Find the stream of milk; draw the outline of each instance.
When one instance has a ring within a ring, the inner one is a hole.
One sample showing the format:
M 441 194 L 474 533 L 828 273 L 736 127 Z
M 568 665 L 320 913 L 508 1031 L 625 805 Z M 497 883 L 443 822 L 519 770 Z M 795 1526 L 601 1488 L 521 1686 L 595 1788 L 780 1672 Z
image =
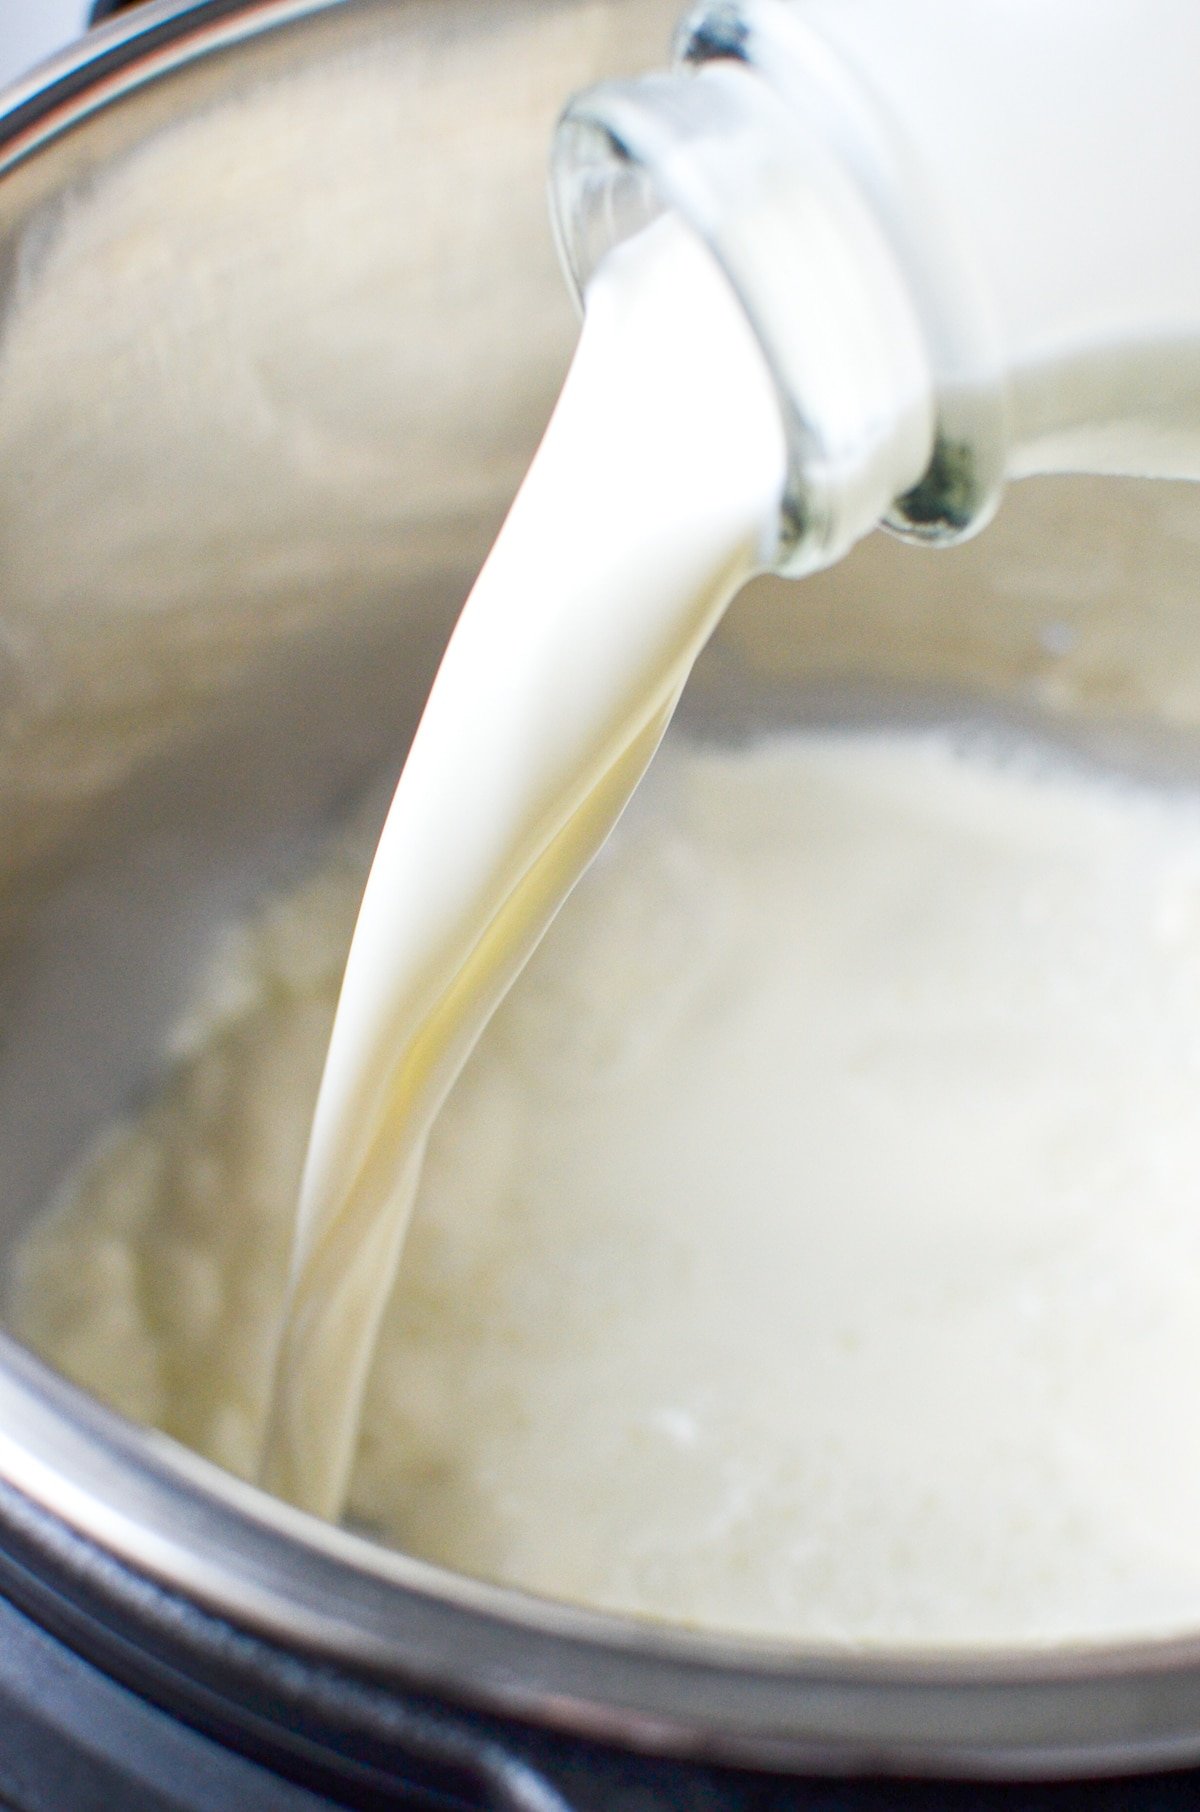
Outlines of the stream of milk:
M 348 962 L 309 1145 L 262 1477 L 269 1489 L 327 1517 L 341 1510 L 356 1442 L 363 1389 L 382 1311 L 394 1281 L 431 1123 L 485 1024 L 621 813 L 657 747 L 691 666 L 733 593 L 770 555 L 777 533 L 787 454 L 775 392 L 751 329 L 723 276 L 686 229 L 667 217 L 609 256 L 590 285 L 583 338 L 544 441 L 453 634 L 410 751 L 369 877 Z

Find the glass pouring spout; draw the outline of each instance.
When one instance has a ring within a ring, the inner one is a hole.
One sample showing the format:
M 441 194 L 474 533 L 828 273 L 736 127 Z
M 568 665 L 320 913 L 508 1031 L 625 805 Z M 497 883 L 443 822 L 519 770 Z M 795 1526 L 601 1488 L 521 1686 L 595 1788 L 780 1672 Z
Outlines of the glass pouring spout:
M 1036 6 L 991 0 L 953 9 L 940 0 L 716 0 L 684 21 L 672 70 L 599 85 L 573 99 L 559 125 L 552 161 L 552 206 L 565 265 L 579 297 L 607 250 L 670 211 L 708 246 L 743 305 L 772 372 L 785 418 L 790 467 L 775 566 L 795 574 L 830 565 L 879 523 L 915 540 L 953 543 L 987 524 L 1008 480 L 1041 472 L 1107 472 L 1169 477 L 1200 477 L 1200 236 L 1192 230 L 1200 197 L 1200 121 L 1192 74 L 1200 64 L 1200 11 L 1188 0 L 1050 0 Z

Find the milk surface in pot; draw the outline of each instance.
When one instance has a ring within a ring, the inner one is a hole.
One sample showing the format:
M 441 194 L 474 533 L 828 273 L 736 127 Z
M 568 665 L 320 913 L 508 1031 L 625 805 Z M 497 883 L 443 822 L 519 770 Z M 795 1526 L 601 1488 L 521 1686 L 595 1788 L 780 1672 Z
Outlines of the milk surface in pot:
M 1194 1531 L 1200 1478 L 1183 1433 L 1200 1354 L 1195 1099 L 1200 1058 L 1200 795 L 1139 785 L 1027 740 L 949 730 L 827 730 L 720 748 L 672 738 L 631 810 L 485 1033 L 433 1130 L 410 1236 L 374 1358 L 350 1492 L 351 1520 L 429 1558 L 541 1592 L 634 1612 L 812 1642 L 1042 1642 L 1182 1630 L 1200 1614 Z M 310 882 L 231 937 L 180 1036 L 172 1079 L 148 1114 L 104 1140 L 24 1252 L 17 1304 L 23 1329 L 53 1361 L 129 1412 L 252 1475 L 265 1419 L 270 1356 L 307 1129 L 370 843 L 360 836 L 335 848 Z

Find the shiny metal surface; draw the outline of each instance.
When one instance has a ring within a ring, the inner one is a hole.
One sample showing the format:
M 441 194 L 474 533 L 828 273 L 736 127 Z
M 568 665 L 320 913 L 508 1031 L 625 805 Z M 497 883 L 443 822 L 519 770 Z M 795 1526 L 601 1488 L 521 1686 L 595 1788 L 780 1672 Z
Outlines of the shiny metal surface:
M 674 0 L 267 0 L 210 4 L 158 4 L 113 23 L 10 96 L 0 127 L 0 1236 L 9 1245 L 89 1134 L 151 1079 L 163 1030 L 220 922 L 302 864 L 324 827 L 381 772 L 394 772 L 449 624 L 536 440 L 572 342 L 573 321 L 544 218 L 544 163 L 553 115 L 571 88 L 661 56 Z M 1084 1771 L 1200 1758 L 1200 1638 L 1103 1652 L 976 1656 L 800 1654 L 586 1614 L 453 1577 L 301 1516 L 101 1410 L 9 1341 L 0 1345 L 0 1475 L 113 1553 L 240 1624 L 391 1678 L 639 1747 L 809 1767 L 1007 1774 Z M 980 542 L 945 554 L 875 541 L 813 585 L 762 587 L 737 606 L 688 693 L 691 721 L 718 730 L 871 701 L 888 712 L 943 710 L 953 698 L 1172 773 L 1191 772 L 1200 718 L 1200 510 L 1190 490 L 1076 483 L 1019 492 Z

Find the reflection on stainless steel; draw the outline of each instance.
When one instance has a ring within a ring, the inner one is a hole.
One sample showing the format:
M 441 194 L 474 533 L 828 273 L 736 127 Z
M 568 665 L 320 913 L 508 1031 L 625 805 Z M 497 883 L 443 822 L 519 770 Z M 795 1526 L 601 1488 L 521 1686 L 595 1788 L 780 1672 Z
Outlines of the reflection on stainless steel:
M 222 917 L 295 869 L 336 811 L 383 770 L 395 770 L 449 623 L 535 443 L 572 342 L 573 321 L 545 225 L 542 173 L 553 115 L 574 86 L 661 57 L 674 0 L 364 0 L 341 6 L 160 4 L 111 25 L 19 93 L 0 127 L 0 1198 L 8 1243 L 89 1134 L 146 1084 L 163 1030 Z M 1200 1756 L 1200 1641 L 1106 1654 L 966 1659 L 800 1656 L 586 1615 L 452 1578 L 292 1513 L 166 1443 L 123 1426 L 8 1343 L 0 1349 L 0 1475 L 118 1554 L 246 1625 L 477 1701 L 647 1746 L 785 1762 L 1029 1772 Z M 686 711 L 722 728 L 871 700 L 891 713 L 974 692 L 1000 712 L 1049 719 L 1129 760 L 1187 766 L 1200 725 L 1200 495 L 1182 488 L 1059 482 L 1017 491 L 987 536 L 951 554 L 921 553 L 876 539 L 820 582 L 760 586 L 737 606 L 697 674 Z

